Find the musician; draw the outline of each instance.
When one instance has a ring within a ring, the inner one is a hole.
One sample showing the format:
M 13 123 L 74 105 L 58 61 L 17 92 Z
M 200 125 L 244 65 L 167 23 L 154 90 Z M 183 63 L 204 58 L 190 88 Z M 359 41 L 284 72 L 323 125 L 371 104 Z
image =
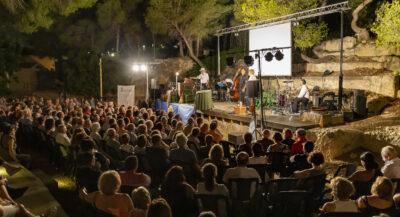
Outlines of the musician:
M 306 84 L 306 80 L 302 79 L 302 85 L 299 93 L 297 97 L 298 98 L 295 98 L 292 104 L 292 110 L 294 113 L 298 113 L 299 111 L 299 105 L 302 101 L 303 104 L 308 104 L 310 96 L 308 88 Z
M 200 71 L 200 75 L 197 76 L 197 79 L 200 79 L 201 87 L 201 89 L 208 89 L 209 77 L 208 73 L 207 73 L 205 68 L 201 68 Z
M 240 71 L 241 76 L 240 79 L 239 85 L 240 95 L 240 101 L 246 105 L 247 105 L 246 98 L 246 84 L 249 78 L 247 71 L 245 68 L 241 68 Z

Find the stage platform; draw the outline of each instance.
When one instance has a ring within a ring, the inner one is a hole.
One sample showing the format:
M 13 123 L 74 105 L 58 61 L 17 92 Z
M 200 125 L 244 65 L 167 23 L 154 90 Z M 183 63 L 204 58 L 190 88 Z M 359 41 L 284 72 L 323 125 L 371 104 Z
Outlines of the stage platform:
M 214 102 L 214 106 L 213 109 L 206 111 L 197 111 L 197 113 L 201 115 L 205 118 L 209 118 L 233 122 L 242 125 L 249 126 L 249 125 L 253 118 L 250 113 L 244 115 L 234 114 L 234 106 L 238 104 L 231 102 Z M 300 115 L 274 115 L 270 109 L 265 111 L 264 121 L 266 128 L 270 128 L 276 130 L 282 130 L 288 128 L 294 130 L 301 128 L 306 129 L 310 129 L 319 127 L 319 125 L 315 123 L 311 122 L 307 122 L 300 120 Z M 257 112 L 257 124 L 259 128 L 261 125 L 261 113 L 259 109 Z

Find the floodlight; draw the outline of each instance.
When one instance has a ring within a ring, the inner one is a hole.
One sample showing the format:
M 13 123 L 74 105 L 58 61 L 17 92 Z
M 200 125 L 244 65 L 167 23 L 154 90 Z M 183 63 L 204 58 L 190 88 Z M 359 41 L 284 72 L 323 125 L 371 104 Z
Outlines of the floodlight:
M 147 65 L 143 64 L 140 65 L 140 70 L 142 71 L 146 71 L 148 69 Z
M 179 76 L 179 72 L 176 72 L 175 75 L 178 76 Z
M 271 52 L 267 52 L 265 56 L 264 56 L 266 61 L 269 62 L 271 62 L 272 61 L 274 56 Z
M 284 54 L 279 50 L 275 53 L 275 59 L 279 61 L 280 61 L 284 58 Z
M 244 61 L 247 66 L 252 66 L 254 63 L 254 58 L 251 56 L 244 56 Z
M 135 71 L 139 71 L 140 69 L 140 65 L 136 64 L 133 64 L 132 66 L 132 70 Z

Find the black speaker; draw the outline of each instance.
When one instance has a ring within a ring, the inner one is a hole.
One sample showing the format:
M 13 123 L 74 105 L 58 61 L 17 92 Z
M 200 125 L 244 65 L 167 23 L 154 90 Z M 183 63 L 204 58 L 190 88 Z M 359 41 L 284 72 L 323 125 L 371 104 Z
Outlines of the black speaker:
M 247 81 L 246 86 L 246 93 L 247 97 L 252 98 L 260 97 L 259 96 L 259 81 L 257 80 L 250 80 L 252 81 Z
M 364 90 L 354 90 L 353 101 L 353 110 L 356 116 L 359 117 L 366 117 L 367 115 L 367 110 L 366 105 L 367 99 Z
M 244 56 L 244 61 L 247 66 L 252 66 L 254 63 L 254 58 L 251 56 Z

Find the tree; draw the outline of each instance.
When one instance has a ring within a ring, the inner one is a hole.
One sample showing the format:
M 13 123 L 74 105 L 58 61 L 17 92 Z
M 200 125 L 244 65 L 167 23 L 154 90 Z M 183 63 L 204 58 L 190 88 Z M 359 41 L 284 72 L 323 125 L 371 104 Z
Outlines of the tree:
M 360 27 L 357 23 L 359 19 L 359 15 L 362 10 L 369 4 L 373 2 L 373 0 L 350 0 L 350 5 L 354 7 L 356 7 L 355 8 L 352 13 L 353 18 L 351 22 L 351 27 L 356 34 L 359 40 L 363 41 L 367 41 L 370 40 L 370 35 L 367 29 L 365 28 Z
M 216 29 L 219 25 L 220 20 L 230 9 L 230 8 L 217 2 L 217 0 L 150 0 L 150 1 L 146 16 L 146 23 L 150 28 L 153 33 L 163 34 L 167 34 L 174 38 L 182 39 L 188 51 L 189 56 L 202 67 L 204 67 L 204 65 L 200 59 L 196 56 L 193 47 L 193 41 L 197 39 L 202 39 Z
M 382 5 L 377 11 L 377 18 L 371 30 L 378 35 L 376 40 L 378 45 L 382 45 L 383 46 L 400 48 L 400 0 L 395 0 L 391 3 L 387 2 Z
M 309 9 L 315 8 L 322 4 L 326 4 L 326 1 L 314 0 L 280 0 L 282 1 L 274 0 L 240 0 L 235 2 L 234 10 L 236 18 L 245 23 L 252 23 L 277 17 Z M 309 21 L 302 21 L 298 25 L 293 27 L 294 38 L 295 46 L 302 51 L 302 59 L 308 62 L 312 62 L 315 61 L 304 53 L 307 49 L 311 48 L 322 41 L 327 36 L 328 30 L 327 25 L 323 22 L 314 23 Z

